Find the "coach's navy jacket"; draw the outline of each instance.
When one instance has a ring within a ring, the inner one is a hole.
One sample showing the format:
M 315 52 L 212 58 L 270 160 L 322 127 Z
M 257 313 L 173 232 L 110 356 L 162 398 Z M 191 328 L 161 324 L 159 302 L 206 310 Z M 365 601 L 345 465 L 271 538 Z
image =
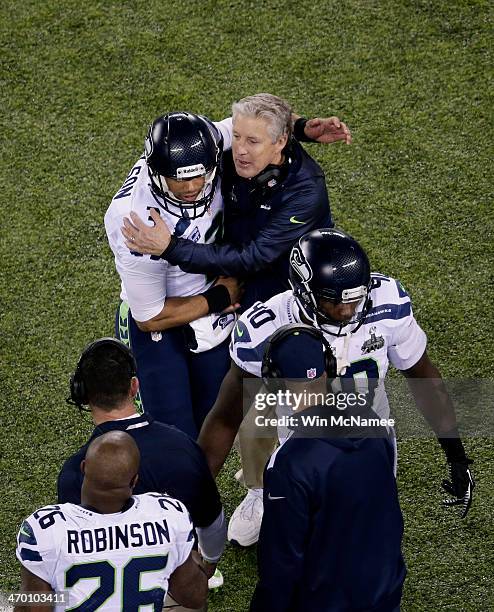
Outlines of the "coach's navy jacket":
M 133 437 L 140 451 L 141 459 L 138 482 L 134 490 L 135 494 L 150 492 L 163 492 L 183 502 L 189 511 L 194 526 L 202 528 L 211 525 L 221 512 L 222 506 L 217 488 L 201 449 L 189 436 L 174 427 L 155 421 L 147 412 L 143 415 L 123 420 L 105 422 L 95 428 L 89 441 L 65 462 L 58 478 L 58 503 L 81 503 L 81 489 L 83 477 L 80 468 L 80 463 L 85 457 L 88 446 L 93 439 L 107 432 L 116 430 L 125 431 Z
M 265 470 L 264 513 L 258 547 L 259 580 L 251 604 L 251 612 L 351 612 L 391 612 L 398 609 L 406 571 L 401 551 L 403 523 L 393 471 L 393 450 L 387 440 L 375 438 L 353 439 L 306 439 L 292 437 L 280 446 Z
M 231 150 L 223 155 L 222 188 L 225 214 L 223 244 L 198 244 L 188 240 L 174 237 L 163 257 L 173 265 L 179 265 L 185 272 L 232 276 L 247 280 L 242 305 L 244 310 L 258 300 L 264 301 L 288 288 L 288 256 L 291 248 L 301 236 L 312 230 L 333 225 L 324 174 L 321 168 L 305 151 L 298 142 L 292 139 L 289 150 L 285 152 L 286 162 L 282 169 L 282 176 L 270 186 L 269 180 L 260 186 L 256 184 L 256 179 L 245 179 L 236 175 Z

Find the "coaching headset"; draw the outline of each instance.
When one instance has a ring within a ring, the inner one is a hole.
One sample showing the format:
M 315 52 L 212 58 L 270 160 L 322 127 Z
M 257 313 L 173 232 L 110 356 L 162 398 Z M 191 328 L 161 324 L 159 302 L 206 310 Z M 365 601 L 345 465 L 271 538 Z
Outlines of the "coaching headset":
M 279 381 L 275 380 L 281 378 L 281 373 L 274 363 L 272 356 L 272 352 L 275 345 L 293 334 L 302 333 L 312 336 L 321 342 L 324 351 L 325 365 L 325 371 L 329 379 L 334 379 L 337 375 L 336 359 L 333 354 L 331 347 L 321 331 L 309 325 L 298 323 L 284 325 L 275 332 L 274 332 L 267 342 L 264 353 L 261 370 L 261 375 L 264 383 L 267 388 L 279 387 Z
M 252 178 L 250 193 L 255 194 L 261 197 L 269 197 L 285 180 L 287 178 L 292 160 L 290 143 L 287 143 L 283 151 L 284 155 L 284 161 L 279 165 L 273 164 L 269 164 L 258 174 Z
M 133 377 L 137 375 L 137 367 L 135 359 L 129 347 L 124 344 L 115 338 L 106 337 L 97 340 L 89 344 L 82 353 L 77 364 L 75 372 L 70 376 L 70 397 L 66 400 L 69 404 L 77 406 L 81 410 L 90 411 L 82 407 L 88 403 L 87 391 L 82 376 L 82 367 L 85 361 L 98 349 L 104 346 L 111 346 L 119 350 L 126 360 L 130 370 L 130 376 Z

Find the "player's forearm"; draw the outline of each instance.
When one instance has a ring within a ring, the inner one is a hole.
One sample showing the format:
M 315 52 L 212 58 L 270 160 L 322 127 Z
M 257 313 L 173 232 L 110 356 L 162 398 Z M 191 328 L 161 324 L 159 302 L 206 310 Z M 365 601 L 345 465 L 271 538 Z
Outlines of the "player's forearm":
M 419 361 L 412 368 L 403 372 L 406 377 L 417 407 L 438 437 L 455 429 L 457 425 L 454 407 L 445 384 L 438 369 L 431 361 L 426 351 Z
M 148 321 L 140 322 L 136 321 L 137 325 L 141 331 L 147 332 L 160 331 L 186 324 L 202 317 L 208 314 L 209 310 L 207 299 L 202 295 L 187 297 L 173 297 L 167 298 L 160 313 Z
M 214 414 L 212 409 L 204 422 L 198 439 L 198 443 L 204 452 L 209 467 L 212 474 L 216 478 L 224 463 L 233 445 L 235 437 L 242 420 L 242 412 L 236 423 L 226 422 L 218 416 Z
M 199 608 L 204 605 L 207 599 L 208 589 L 208 583 L 206 573 L 202 565 L 202 561 L 199 555 L 196 551 L 192 551 L 186 562 L 172 573 L 169 582 L 169 590 L 172 597 L 182 606 L 194 609 Z
M 199 435 L 198 442 L 204 453 L 212 474 L 216 477 L 224 463 L 233 443 L 243 418 L 242 393 L 242 382 L 245 373 L 232 361 L 230 369 L 223 380 L 215 403 L 204 422 Z
M 443 380 L 440 378 L 436 379 L 431 379 L 409 380 L 408 382 L 418 408 L 430 426 L 438 437 L 454 430 L 457 426 L 457 422 L 454 407 Z
M 23 566 L 21 568 L 21 593 L 27 593 L 32 592 L 43 593 L 47 595 L 46 599 L 48 602 L 53 594 L 53 590 L 47 582 L 31 572 Z M 33 604 L 15 605 L 14 612 L 51 612 L 54 608 L 53 604 L 41 605 L 38 603 Z

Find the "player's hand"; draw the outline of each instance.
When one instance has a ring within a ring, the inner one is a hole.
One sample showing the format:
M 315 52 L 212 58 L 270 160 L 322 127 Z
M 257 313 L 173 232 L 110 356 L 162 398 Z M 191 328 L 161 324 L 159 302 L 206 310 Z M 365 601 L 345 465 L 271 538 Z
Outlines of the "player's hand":
M 125 244 L 130 250 L 140 253 L 160 256 L 169 245 L 171 237 L 171 233 L 166 223 L 155 209 L 150 209 L 150 215 L 155 224 L 153 227 L 148 226 L 140 217 L 136 212 L 130 212 L 130 219 L 124 216 L 124 226 L 120 229 L 125 239 Z
M 461 518 L 465 518 L 470 508 L 473 497 L 473 491 L 475 484 L 471 471 L 468 466 L 474 462 L 466 457 L 464 460 L 448 462 L 450 476 L 450 480 L 443 480 L 442 485 L 443 489 L 453 497 L 442 501 L 446 507 L 458 506 L 462 506 L 462 511 Z
M 344 140 L 347 145 L 351 144 L 352 140 L 351 134 L 349 129 L 344 122 L 341 121 L 335 116 L 327 118 L 316 118 L 310 119 L 306 122 L 304 130 L 306 136 L 320 143 L 331 143 Z
M 225 313 L 229 313 L 234 312 L 240 308 L 240 299 L 244 292 L 243 283 L 237 279 L 232 277 L 225 277 L 221 276 L 216 280 L 215 285 L 224 285 L 228 290 L 230 297 L 231 305 L 222 312 Z

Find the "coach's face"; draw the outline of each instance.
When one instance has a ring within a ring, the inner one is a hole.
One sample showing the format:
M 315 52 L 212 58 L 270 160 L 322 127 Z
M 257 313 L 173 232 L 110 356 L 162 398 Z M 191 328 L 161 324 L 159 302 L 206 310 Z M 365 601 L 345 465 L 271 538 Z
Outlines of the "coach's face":
M 283 160 L 281 153 L 287 142 L 287 135 L 281 136 L 274 144 L 268 130 L 268 122 L 264 119 L 237 114 L 233 122 L 233 141 L 232 146 L 235 168 L 240 177 L 251 178 L 257 175 L 270 164 L 280 165 Z

